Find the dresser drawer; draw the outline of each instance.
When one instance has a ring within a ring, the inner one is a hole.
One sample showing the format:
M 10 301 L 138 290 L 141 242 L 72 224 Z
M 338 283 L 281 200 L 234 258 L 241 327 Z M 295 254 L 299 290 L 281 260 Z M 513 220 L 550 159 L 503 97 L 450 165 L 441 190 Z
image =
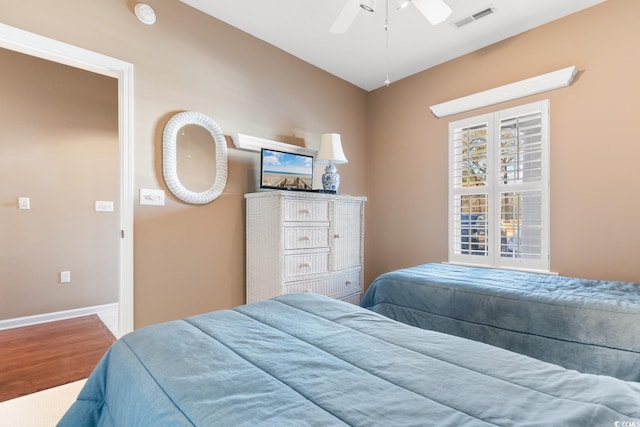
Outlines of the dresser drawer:
M 362 290 L 360 282 L 360 271 L 356 271 L 350 273 L 328 277 L 321 279 L 304 281 L 292 282 L 286 284 L 286 293 L 307 292 L 311 292 L 321 294 L 335 298 L 341 298 L 350 295 L 361 293 Z
M 322 201 L 290 200 L 284 200 L 284 221 L 297 222 L 325 222 L 329 221 L 329 203 Z
M 315 248 L 328 248 L 329 244 L 329 240 L 328 236 L 329 230 L 327 227 L 286 227 L 284 231 L 284 250 Z
M 353 294 L 340 298 L 339 299 L 345 302 L 347 302 L 355 305 L 359 305 L 361 301 L 362 297 L 362 293 L 355 293 L 357 294 Z
M 320 253 L 301 255 L 287 255 L 284 257 L 285 277 L 289 279 L 294 278 L 298 276 L 302 276 L 314 274 L 318 274 L 328 272 L 328 253 L 324 252 Z

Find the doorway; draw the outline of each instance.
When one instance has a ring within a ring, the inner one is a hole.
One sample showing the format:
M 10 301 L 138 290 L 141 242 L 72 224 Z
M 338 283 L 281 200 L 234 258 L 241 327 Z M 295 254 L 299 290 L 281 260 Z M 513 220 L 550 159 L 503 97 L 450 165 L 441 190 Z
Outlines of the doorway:
M 5 25 L 0 23 L 0 47 L 44 59 L 118 79 L 118 139 L 119 195 L 118 211 L 120 230 L 118 288 L 118 337 L 133 330 L 133 207 L 134 203 L 133 174 L 133 65 L 119 60 Z

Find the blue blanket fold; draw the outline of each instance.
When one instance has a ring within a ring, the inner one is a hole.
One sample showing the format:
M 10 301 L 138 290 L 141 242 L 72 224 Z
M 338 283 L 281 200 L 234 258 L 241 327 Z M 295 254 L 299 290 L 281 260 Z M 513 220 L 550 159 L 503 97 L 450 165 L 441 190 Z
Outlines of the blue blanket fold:
M 615 421 L 640 421 L 640 385 L 608 377 L 582 374 L 475 341 L 411 327 L 350 304 L 317 295 L 305 293 L 284 295 L 275 299 L 144 328 L 124 337 L 113 345 L 92 374 L 77 400 L 60 422 L 60 426 L 316 426 L 531 425 L 613 425 Z
M 465 267 L 445 264 L 427 264 L 394 271 L 379 276 L 368 289 L 360 305 L 390 318 L 418 327 L 447 333 L 484 342 L 579 371 L 613 376 L 627 380 L 640 381 L 640 284 L 615 281 L 601 281 L 497 269 Z

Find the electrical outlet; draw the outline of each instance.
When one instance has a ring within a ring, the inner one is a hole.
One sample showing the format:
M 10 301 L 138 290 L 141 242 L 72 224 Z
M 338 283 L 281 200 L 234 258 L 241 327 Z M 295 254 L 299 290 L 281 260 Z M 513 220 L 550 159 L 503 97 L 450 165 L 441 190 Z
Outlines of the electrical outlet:
M 60 273 L 60 283 L 64 284 L 66 283 L 70 283 L 71 281 L 70 275 L 70 271 L 63 271 L 61 272 Z
M 29 210 L 30 208 L 30 201 L 29 197 L 19 197 L 18 200 L 18 206 L 20 210 Z

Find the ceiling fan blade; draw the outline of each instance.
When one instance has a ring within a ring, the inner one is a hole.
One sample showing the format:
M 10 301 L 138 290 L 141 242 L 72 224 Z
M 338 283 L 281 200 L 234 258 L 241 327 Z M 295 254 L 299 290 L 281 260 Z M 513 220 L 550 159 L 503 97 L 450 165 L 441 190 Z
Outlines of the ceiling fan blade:
M 347 2 L 335 21 L 330 29 L 330 33 L 338 34 L 346 32 L 351 25 L 360 10 L 360 0 L 347 0 Z
M 448 16 L 452 13 L 452 9 L 442 0 L 412 0 L 412 2 L 415 6 L 425 17 L 432 25 L 436 25 L 446 20 Z

